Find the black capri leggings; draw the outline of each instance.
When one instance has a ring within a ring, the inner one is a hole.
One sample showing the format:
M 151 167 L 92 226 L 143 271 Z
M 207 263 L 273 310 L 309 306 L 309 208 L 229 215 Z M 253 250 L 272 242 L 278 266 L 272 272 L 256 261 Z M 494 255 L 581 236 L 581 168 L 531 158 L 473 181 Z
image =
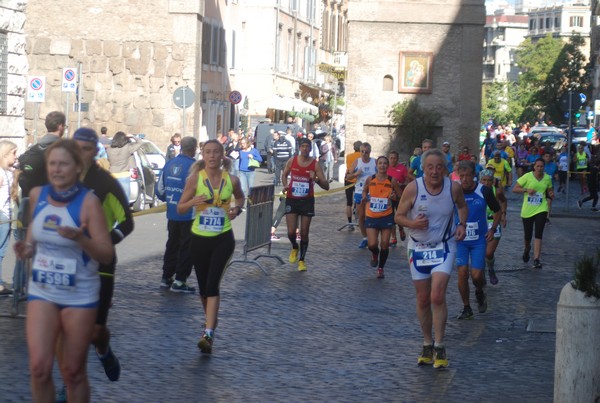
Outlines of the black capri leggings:
M 354 200 L 354 196 L 355 186 L 351 186 L 345 190 L 346 200 L 346 205 L 350 207 L 353 205 Z M 351 184 L 353 183 L 351 182 L 345 181 L 343 186 L 347 186 Z
M 191 250 L 191 255 L 199 287 L 200 296 L 204 298 L 211 297 L 215 297 L 220 295 L 219 286 L 228 262 L 233 254 L 235 247 L 235 239 L 232 231 L 228 231 L 213 237 L 205 237 L 192 234 L 190 246 Z
M 115 256 L 109 265 L 100 264 L 98 269 L 100 276 L 101 288 L 100 286 L 99 302 L 97 312 L 96 324 L 104 326 L 107 322 L 108 314 L 112 300 L 114 289 L 114 276 L 117 260 Z
M 542 212 L 528 218 L 522 218 L 524 230 L 524 240 L 530 242 L 533 234 L 534 224 L 535 226 L 535 239 L 542 239 L 547 216 L 547 212 Z

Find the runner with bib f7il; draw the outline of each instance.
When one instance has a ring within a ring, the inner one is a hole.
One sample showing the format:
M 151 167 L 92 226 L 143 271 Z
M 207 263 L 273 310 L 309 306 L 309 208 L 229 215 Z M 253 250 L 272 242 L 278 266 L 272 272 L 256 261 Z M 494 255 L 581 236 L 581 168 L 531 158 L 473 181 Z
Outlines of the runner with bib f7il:
M 402 195 L 395 218 L 397 224 L 409 229 L 408 249 L 408 257 L 411 274 L 416 292 L 416 309 L 424 339 L 421 353 L 417 360 L 418 365 L 433 364 L 434 368 L 444 368 L 449 365 L 444 344 L 444 339 L 447 315 L 446 292 L 456 253 L 456 241 L 464 240 L 468 211 L 460 184 L 451 181 L 447 176 L 447 162 L 443 153 L 436 149 L 430 149 L 423 154 L 422 161 L 424 176 L 408 184 Z M 459 223 L 455 226 L 454 219 L 455 211 L 458 211 Z M 435 346 L 433 335 L 435 331 Z

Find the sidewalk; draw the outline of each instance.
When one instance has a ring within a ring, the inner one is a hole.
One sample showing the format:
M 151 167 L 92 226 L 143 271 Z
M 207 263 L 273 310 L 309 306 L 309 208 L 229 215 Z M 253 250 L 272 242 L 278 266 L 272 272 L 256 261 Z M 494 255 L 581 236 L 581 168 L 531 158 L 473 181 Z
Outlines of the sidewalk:
M 360 233 L 336 230 L 345 223 L 343 191 L 317 200 L 307 258 L 308 271 L 300 274 L 292 264 L 279 265 L 272 259 L 261 260 L 270 275 L 264 275 L 256 266 L 237 263 L 229 268 L 223 279 L 220 318 L 212 356 L 202 356 L 196 346 L 204 321 L 198 297 L 159 291 L 166 223 L 163 214 L 136 217 L 136 231 L 120 245 L 114 305 L 108 322 L 114 335 L 112 345 L 123 366 L 120 382 L 108 382 L 95 355 L 90 352 L 88 368 L 94 402 L 189 402 L 214 401 L 238 402 L 363 401 L 422 401 L 551 402 L 553 395 L 556 305 L 561 289 L 572 277 L 575 258 L 594 253 L 600 233 L 597 224 L 589 221 L 597 212 L 581 217 L 555 215 L 544 235 L 543 269 L 535 271 L 522 262 L 522 228 L 519 216 L 521 196 L 509 194 L 508 224 L 497 252 L 498 286 L 487 286 L 489 311 L 468 322 L 454 319 L 462 308 L 454 272 L 447 292 L 449 316 L 446 339 L 450 367 L 444 371 L 415 365 L 422 342 L 415 312 L 415 294 L 407 267 L 405 247 L 401 246 L 391 251 L 384 280 L 377 280 L 369 262 L 369 251 L 357 249 Z M 4 359 L 0 366 L 0 401 L 5 402 L 31 401 L 23 319 L 0 318 L 0 353 Z M 241 258 L 244 216 L 234 222 L 237 244 L 235 258 Z M 287 261 L 289 242 L 283 237 L 272 245 L 272 252 Z M 255 185 L 266 184 L 270 177 L 259 173 Z M 7 313 L 6 300 L 0 300 L 0 310 Z M 285 234 L 283 223 L 277 233 Z

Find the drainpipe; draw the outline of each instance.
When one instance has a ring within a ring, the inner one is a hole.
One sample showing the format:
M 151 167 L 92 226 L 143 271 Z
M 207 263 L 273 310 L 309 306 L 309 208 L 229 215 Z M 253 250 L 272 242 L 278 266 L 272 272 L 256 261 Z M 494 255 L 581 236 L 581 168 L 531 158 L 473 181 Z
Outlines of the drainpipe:
M 276 16 L 275 33 L 276 45 L 274 63 L 274 71 L 278 71 L 279 58 L 280 54 L 280 38 L 279 21 L 280 5 L 280 1 L 282 0 L 277 0 L 276 12 Z

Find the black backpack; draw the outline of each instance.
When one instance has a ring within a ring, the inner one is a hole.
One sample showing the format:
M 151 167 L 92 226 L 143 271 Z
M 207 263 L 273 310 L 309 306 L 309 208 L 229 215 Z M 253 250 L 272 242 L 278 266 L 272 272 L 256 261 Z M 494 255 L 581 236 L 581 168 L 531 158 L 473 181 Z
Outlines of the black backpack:
M 40 145 L 40 143 L 33 145 L 18 158 L 20 173 L 18 181 L 20 187 L 22 191 L 22 197 L 28 197 L 32 188 L 44 185 L 48 183 L 45 162 L 45 158 L 44 154 L 49 144 Z

